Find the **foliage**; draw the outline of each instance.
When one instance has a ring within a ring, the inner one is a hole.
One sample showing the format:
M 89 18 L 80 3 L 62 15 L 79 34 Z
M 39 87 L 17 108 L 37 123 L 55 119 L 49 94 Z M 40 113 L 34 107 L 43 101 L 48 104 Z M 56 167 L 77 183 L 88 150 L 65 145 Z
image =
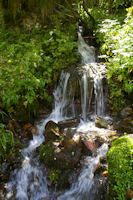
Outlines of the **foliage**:
M 128 136 L 124 136 L 115 140 L 112 144 L 112 146 L 109 150 L 107 155 L 108 169 L 109 173 L 109 177 L 110 195 L 111 199 L 118 200 L 125 200 L 126 198 L 126 193 L 127 189 L 132 189 L 133 187 L 133 168 L 132 170 L 133 162 L 133 140 L 129 139 Z
M 103 20 L 102 24 L 100 24 L 100 29 L 98 29 L 96 34 L 97 34 L 98 41 L 103 41 L 100 50 L 101 55 L 107 59 L 108 71 L 108 80 L 110 87 L 111 92 L 110 99 L 114 109 L 119 110 L 125 105 L 127 96 L 132 93 L 133 89 L 133 78 L 132 80 L 133 72 L 132 64 L 133 60 L 133 48 L 132 44 L 133 36 L 133 27 L 132 25 L 133 21 L 133 17 L 132 15 L 128 13 L 128 15 L 126 19 L 125 19 L 123 23 L 122 22 L 119 17 L 119 20 L 115 19 L 107 19 Z M 132 13 L 131 11 L 133 8 L 132 6 L 129 11 Z
M 5 125 L 1 123 L 0 124 L 0 167 L 1 169 L 1 165 L 3 161 L 7 159 L 14 154 L 15 148 L 15 142 L 14 137 L 12 132 L 6 129 L 5 130 Z
M 38 107 L 39 101 L 46 101 L 47 104 L 51 102 L 51 97 L 52 91 L 61 70 L 77 62 L 78 57 L 77 50 L 77 43 L 78 42 L 74 41 L 76 32 L 73 24 L 68 27 L 66 31 L 62 25 L 57 25 L 53 22 L 52 28 L 46 27 L 46 26 L 41 30 L 35 27 L 31 33 L 20 32 L 16 32 L 11 29 L 5 30 L 1 29 L 0 32 L 0 90 L 0 100 L 2 103 L 2 107 L 10 113 L 15 113 L 22 110 L 26 109 L 30 114 L 30 112 L 35 114 Z

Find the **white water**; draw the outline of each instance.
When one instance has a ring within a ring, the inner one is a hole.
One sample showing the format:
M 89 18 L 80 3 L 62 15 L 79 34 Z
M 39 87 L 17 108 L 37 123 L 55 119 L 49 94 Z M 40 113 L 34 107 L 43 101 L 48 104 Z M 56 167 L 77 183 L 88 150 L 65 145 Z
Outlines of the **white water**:
M 88 83 L 87 76 L 84 72 L 84 74 L 81 80 L 81 101 L 82 113 L 82 117 L 83 121 L 85 121 L 86 123 L 87 117 L 87 110 L 88 96 Z
M 104 101 L 103 88 L 102 73 L 105 69 L 105 66 L 103 65 L 97 65 L 97 63 L 95 61 L 95 48 L 87 45 L 82 37 L 80 33 L 78 33 L 79 41 L 79 52 L 82 58 L 82 63 L 84 64 L 83 68 L 89 73 L 90 77 L 92 77 L 94 81 L 94 83 L 93 88 L 89 88 L 88 85 L 89 84 L 87 78 L 86 72 L 85 71 L 81 80 L 81 98 L 82 114 L 82 118 L 85 123 L 87 120 L 87 112 L 89 113 L 90 109 L 89 111 L 90 106 L 89 105 L 92 99 L 92 91 L 94 87 L 95 101 L 95 115 L 98 116 L 103 116 L 104 114 Z M 90 90 L 90 96 L 88 96 L 88 87 Z
M 95 61 L 95 48 L 92 46 L 88 46 L 85 42 L 81 35 L 81 33 L 78 33 L 78 42 L 79 40 L 78 50 L 82 58 L 82 64 L 94 63 Z
M 55 105 L 53 110 L 50 116 L 45 120 L 44 121 L 39 129 L 39 135 L 37 136 L 33 135 L 33 139 L 30 143 L 29 146 L 22 151 L 23 160 L 22 163 L 21 168 L 14 171 L 11 175 L 10 182 L 6 184 L 7 192 L 7 199 L 14 199 L 14 195 L 15 195 L 15 199 L 20 200 L 39 200 L 42 198 L 48 197 L 49 195 L 46 181 L 45 174 L 39 164 L 38 160 L 34 161 L 33 157 L 34 157 L 33 153 L 36 148 L 41 145 L 44 140 L 43 131 L 44 133 L 44 128 L 47 122 L 51 120 L 55 122 L 57 122 L 66 118 L 65 115 L 65 108 L 67 105 L 67 83 L 70 75 L 71 74 L 62 72 L 59 84 L 57 88 L 54 93 Z
M 11 175 L 10 182 L 6 184 L 7 190 L 7 195 L 6 199 L 15 200 L 39 200 L 47 198 L 50 199 L 46 179 L 45 171 L 41 166 L 38 160 L 34 155 L 34 151 L 45 141 L 43 134 L 46 123 L 51 120 L 58 122 L 62 120 L 67 119 L 67 110 L 69 106 L 69 90 L 68 85 L 70 74 L 62 72 L 60 78 L 58 86 L 54 93 L 54 108 L 52 112 L 48 118 L 44 120 L 39 128 L 39 136 L 33 136 L 33 140 L 30 142 L 29 146 L 22 151 L 23 160 L 20 169 L 16 169 Z M 107 151 L 107 145 L 104 144 L 98 151 L 97 157 L 86 157 L 85 164 L 78 178 L 78 182 L 72 185 L 69 191 L 66 191 L 62 196 L 58 197 L 58 200 L 87 200 L 90 191 L 93 185 L 94 170 L 99 162 L 100 158 L 105 156 Z M 82 57 L 82 63 L 85 64 L 84 68 L 88 67 L 87 63 L 91 63 L 93 67 L 93 71 L 89 66 L 88 70 L 94 79 L 95 105 L 95 109 L 96 115 L 103 115 L 103 95 L 102 76 L 97 74 L 97 66 L 94 64 L 95 60 L 95 48 L 87 45 L 79 33 L 79 51 Z M 90 107 L 89 106 L 91 101 L 93 86 L 88 92 L 89 85 L 87 75 L 87 73 L 84 73 L 81 80 L 81 103 L 82 111 L 81 116 L 82 120 L 78 128 L 78 131 L 84 132 L 85 130 L 96 129 L 96 127 L 88 121 L 87 116 Z M 74 107 L 74 103 L 72 100 L 72 113 L 75 113 Z
M 103 116 L 104 112 L 104 103 L 103 88 L 102 77 L 96 76 L 94 79 L 94 86 L 95 100 L 95 114 L 98 116 Z

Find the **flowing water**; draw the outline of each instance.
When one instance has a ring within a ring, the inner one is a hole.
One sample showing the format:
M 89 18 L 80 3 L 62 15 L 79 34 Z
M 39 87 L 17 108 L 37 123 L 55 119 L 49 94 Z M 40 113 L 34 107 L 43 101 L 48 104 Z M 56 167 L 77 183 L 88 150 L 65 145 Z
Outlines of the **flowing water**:
M 40 164 L 38 160 L 34 160 L 34 150 L 41 145 L 44 140 L 43 131 L 44 133 L 44 128 L 47 122 L 51 120 L 55 121 L 56 122 L 66 119 L 65 114 L 65 109 L 67 105 L 67 84 L 70 74 L 68 73 L 64 73 L 62 72 L 58 87 L 57 88 L 54 93 L 55 104 L 54 107 L 53 111 L 50 115 L 42 124 L 39 128 L 39 135 L 37 136 L 33 135 L 33 139 L 30 143 L 29 146 L 22 151 L 23 161 L 20 169 L 16 169 L 11 175 L 11 180 L 7 185 L 7 199 L 12 199 L 14 200 L 14 196 L 15 194 L 15 199 L 22 200 L 39 200 L 48 196 L 48 192 L 45 174 L 40 166 Z
M 87 117 L 87 109 L 88 95 L 88 83 L 87 76 L 84 72 L 82 79 L 81 80 L 81 101 L 82 113 L 82 117 L 83 121 L 85 121 L 86 123 Z
M 47 185 L 46 176 L 44 169 L 42 168 L 38 158 L 36 155 L 35 150 L 43 143 L 45 139 L 43 135 L 46 123 L 51 120 L 57 123 L 58 122 L 68 118 L 68 108 L 71 109 L 72 113 L 69 117 L 73 117 L 75 114 L 74 95 L 69 95 L 69 91 L 70 89 L 69 84 L 70 74 L 67 72 L 62 72 L 60 78 L 59 83 L 54 93 L 54 108 L 52 112 L 48 118 L 43 121 L 39 127 L 39 136 L 33 136 L 33 140 L 30 142 L 28 147 L 22 150 L 22 163 L 20 168 L 15 170 L 11 173 L 10 182 L 6 186 L 7 190 L 7 194 L 6 199 L 13 200 L 43 200 L 47 199 L 51 200 L 54 198 L 50 196 Z M 90 105 L 92 100 L 92 96 L 93 90 L 95 95 L 95 115 L 104 115 L 104 98 L 103 91 L 102 76 L 98 69 L 95 63 L 95 48 L 87 45 L 79 33 L 79 52 L 82 58 L 83 67 L 85 70 L 80 81 L 81 99 L 81 122 L 77 128 L 77 131 L 84 132 L 84 130 L 96 129 L 93 122 L 89 121 L 87 116 L 90 111 Z M 65 193 L 57 198 L 59 200 L 89 200 L 95 200 L 95 197 L 91 193 L 93 187 L 94 193 L 96 193 L 96 188 L 94 189 L 94 179 L 93 181 L 94 174 L 94 170 L 96 166 L 100 161 L 101 157 L 105 157 L 108 149 L 107 145 L 103 144 L 98 150 L 96 157 L 87 156 L 77 182 L 71 185 L 70 190 L 63 192 Z M 93 84 L 89 82 L 88 76 L 88 72 L 93 80 Z M 72 98 L 70 102 L 70 97 Z
M 91 192 L 92 187 L 94 184 L 93 180 L 94 174 L 94 170 L 98 164 L 101 158 L 104 158 L 106 155 L 108 148 L 107 144 L 103 144 L 99 149 L 98 151 L 98 155 L 95 157 L 89 157 L 91 156 L 86 157 L 86 158 L 83 169 L 82 170 L 78 179 L 78 181 L 71 186 L 70 190 L 66 191 L 63 195 L 58 198 L 58 200 L 90 200 L 94 200 L 94 196 L 90 195 L 90 190 Z M 97 188 L 95 186 L 95 193 L 97 192 Z

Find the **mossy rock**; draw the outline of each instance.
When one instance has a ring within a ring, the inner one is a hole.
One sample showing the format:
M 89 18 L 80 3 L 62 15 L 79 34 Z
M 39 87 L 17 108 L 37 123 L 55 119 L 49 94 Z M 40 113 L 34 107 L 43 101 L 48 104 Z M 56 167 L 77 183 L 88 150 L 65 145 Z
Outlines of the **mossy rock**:
M 126 198 L 126 194 L 128 189 L 133 189 L 133 139 L 129 138 L 128 136 L 124 136 L 115 140 L 112 144 L 112 146 L 109 150 L 107 154 L 108 169 L 109 175 L 109 195 L 111 200 L 113 199 L 116 200 L 125 200 Z
M 39 154 L 40 158 L 40 160 L 46 164 L 46 165 L 51 166 L 54 160 L 53 159 L 53 155 L 52 142 L 48 142 L 47 144 L 41 146 Z
M 50 141 L 54 141 L 60 138 L 58 137 L 62 135 L 59 129 L 59 128 L 58 124 L 54 123 L 56 122 L 50 121 L 46 124 L 44 133 L 45 139 L 45 143 L 49 142 Z

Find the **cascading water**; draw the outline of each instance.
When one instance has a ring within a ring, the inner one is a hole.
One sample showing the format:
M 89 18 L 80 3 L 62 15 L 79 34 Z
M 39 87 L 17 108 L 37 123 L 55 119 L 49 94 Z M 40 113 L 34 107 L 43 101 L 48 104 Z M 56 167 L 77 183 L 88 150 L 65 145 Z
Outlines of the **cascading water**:
M 104 113 L 104 109 L 103 90 L 103 84 L 102 79 L 103 79 L 101 71 L 98 69 L 98 65 L 95 62 L 95 48 L 87 45 L 81 35 L 81 33 L 78 34 L 79 38 L 79 52 L 82 58 L 82 63 L 84 64 L 83 68 L 85 68 L 90 77 L 92 77 L 94 81 L 94 85 L 90 88 L 92 89 L 89 88 L 90 92 L 94 87 L 95 101 L 95 114 L 98 116 L 102 116 Z M 89 108 L 88 110 L 87 108 L 91 101 L 92 97 L 92 95 L 88 96 L 88 86 L 89 82 L 87 81 L 87 77 L 86 72 L 84 72 L 81 81 L 81 97 L 82 113 L 82 117 L 84 122 L 88 121 L 87 120 L 87 112 L 89 112 Z M 91 94 L 93 93 L 89 93 Z
M 90 192 L 94 183 L 93 180 L 94 174 L 94 170 L 99 163 L 99 161 L 100 159 L 105 157 L 108 149 L 108 145 L 104 144 L 99 148 L 98 153 L 96 157 L 92 157 L 88 156 L 85 161 L 84 166 L 81 172 L 77 182 L 72 185 L 72 187 L 56 200 L 90 200 L 94 200 L 94 196 L 89 194 L 91 193 Z M 97 190 L 96 186 L 95 189 L 94 193 L 96 194 Z M 100 199 L 100 196 L 99 198 L 96 199 Z
M 95 61 L 95 48 L 92 46 L 87 45 L 84 40 L 82 36 L 81 37 L 81 33 L 78 33 L 78 42 L 79 40 L 78 50 L 82 58 L 82 64 L 94 63 Z
M 45 174 L 40 166 L 40 164 L 38 160 L 34 160 L 34 152 L 38 146 L 40 146 L 44 140 L 43 131 L 44 133 L 44 128 L 47 122 L 51 120 L 57 122 L 66 118 L 65 115 L 65 108 L 67 105 L 67 83 L 70 75 L 71 74 L 62 72 L 58 87 L 57 88 L 54 93 L 55 103 L 55 105 L 53 111 L 49 117 L 43 122 L 41 127 L 39 129 L 39 135 L 37 136 L 33 135 L 33 139 L 30 143 L 29 146 L 22 151 L 23 160 L 22 163 L 21 168 L 14 171 L 11 175 L 10 181 L 7 185 L 7 199 L 12 199 L 14 200 L 14 195 L 16 200 L 21 200 L 39 200 L 48 196 L 48 192 Z
M 102 77 L 96 76 L 94 79 L 94 85 L 95 99 L 95 114 L 98 116 L 103 116 L 104 112 L 104 103 L 103 90 L 103 86 Z
M 7 195 L 6 199 L 11 200 L 45 200 L 47 199 L 52 200 L 48 190 L 45 171 L 43 169 L 35 152 L 36 148 L 40 146 L 44 141 L 45 139 L 43 135 L 45 126 L 48 121 L 52 120 L 56 123 L 63 120 L 74 116 L 76 112 L 75 108 L 76 108 L 74 100 L 74 93 L 71 89 L 69 80 L 71 76 L 70 73 L 62 72 L 60 78 L 58 86 L 54 93 L 54 108 L 52 112 L 48 118 L 44 120 L 39 128 L 39 132 L 38 136 L 33 135 L 33 139 L 30 143 L 29 146 L 22 151 L 22 158 L 23 156 L 22 164 L 20 168 L 15 170 L 11 173 L 10 182 L 6 184 L 7 190 Z M 87 45 L 79 32 L 79 52 L 82 58 L 83 67 L 85 71 L 82 76 L 80 81 L 81 99 L 81 111 L 80 115 L 82 119 L 82 122 L 76 130 L 80 132 L 83 132 L 89 129 L 95 131 L 95 127 L 93 122 L 90 123 L 87 118 L 87 116 L 90 111 L 90 106 L 92 99 L 92 94 L 94 89 L 95 99 L 95 111 L 96 115 L 103 115 L 104 113 L 103 94 L 102 73 L 99 72 L 98 66 L 95 62 L 95 48 Z M 97 156 L 93 157 L 87 156 L 84 162 L 83 168 L 79 176 L 77 183 L 72 184 L 69 191 L 64 192 L 64 194 L 54 199 L 61 200 L 95 200 L 96 195 L 91 194 L 91 191 L 96 194 L 97 189 L 94 185 L 94 170 L 102 157 L 105 157 L 108 148 L 106 144 L 104 144 L 97 150 Z M 96 200 L 101 200 L 98 196 Z M 69 109 L 71 111 L 68 115 Z
M 65 73 L 62 71 L 60 78 L 59 84 L 57 88 L 54 93 L 54 97 L 55 101 L 54 109 L 50 116 L 52 120 L 56 121 L 57 122 L 62 120 L 66 118 L 67 110 L 68 103 L 67 96 L 67 88 L 68 82 L 70 75 L 69 73 Z
M 81 100 L 82 114 L 83 121 L 86 121 L 87 119 L 87 109 L 88 95 L 88 83 L 87 76 L 84 72 L 84 74 L 81 80 Z

